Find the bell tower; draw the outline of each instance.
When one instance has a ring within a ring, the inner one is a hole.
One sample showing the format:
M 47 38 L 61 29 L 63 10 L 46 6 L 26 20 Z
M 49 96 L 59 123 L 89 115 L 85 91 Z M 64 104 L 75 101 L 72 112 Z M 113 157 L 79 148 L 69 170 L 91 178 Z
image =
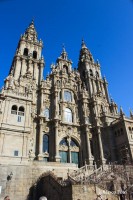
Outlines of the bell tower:
M 12 72 L 13 78 L 17 81 L 19 81 L 20 77 L 27 76 L 25 75 L 30 74 L 31 77 L 32 75 L 32 79 L 36 80 L 36 85 L 40 84 L 41 80 L 42 80 L 44 64 L 44 60 L 42 56 L 42 52 L 43 44 L 42 40 L 38 40 L 37 35 L 37 33 L 34 25 L 34 21 L 32 21 L 29 26 L 21 37 L 19 41 L 17 49 L 14 57 L 10 71 L 11 74 Z

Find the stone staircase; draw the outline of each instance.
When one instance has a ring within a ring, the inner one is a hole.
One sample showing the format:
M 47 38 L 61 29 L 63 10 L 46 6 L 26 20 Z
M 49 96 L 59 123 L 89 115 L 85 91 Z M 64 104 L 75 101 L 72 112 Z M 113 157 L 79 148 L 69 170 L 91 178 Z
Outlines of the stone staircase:
M 117 176 L 117 180 L 119 177 L 119 180 L 123 180 L 124 183 L 130 182 L 129 185 L 132 185 L 133 183 L 133 165 L 129 165 L 125 166 L 121 165 L 117 165 L 111 164 L 113 165 L 104 165 L 100 167 L 97 169 L 93 166 L 86 165 L 77 170 L 76 169 L 73 173 L 69 174 L 69 178 L 72 182 L 73 181 L 77 182 L 77 184 L 93 184 L 103 188 L 103 189 L 107 189 L 106 182 L 108 182 L 110 180 L 115 180 Z
M 74 180 L 72 181 L 80 182 L 78 181 L 83 180 L 84 177 L 87 177 L 93 173 L 95 169 L 95 166 L 90 165 L 92 166 L 88 165 L 84 164 L 86 165 L 78 169 L 73 171 L 72 173 L 68 174 L 69 175 L 69 179 Z

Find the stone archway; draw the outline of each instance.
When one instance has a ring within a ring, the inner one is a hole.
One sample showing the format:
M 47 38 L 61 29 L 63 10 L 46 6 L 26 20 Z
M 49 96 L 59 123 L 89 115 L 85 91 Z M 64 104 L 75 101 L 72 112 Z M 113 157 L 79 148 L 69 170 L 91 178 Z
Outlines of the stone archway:
M 38 199 L 42 196 L 44 196 L 49 200 L 72 200 L 72 193 L 71 184 L 65 185 L 65 186 L 60 184 L 57 177 L 51 172 L 47 172 L 43 174 L 42 175 L 37 181 L 30 189 L 29 194 L 27 198 L 27 200 L 40 200 Z

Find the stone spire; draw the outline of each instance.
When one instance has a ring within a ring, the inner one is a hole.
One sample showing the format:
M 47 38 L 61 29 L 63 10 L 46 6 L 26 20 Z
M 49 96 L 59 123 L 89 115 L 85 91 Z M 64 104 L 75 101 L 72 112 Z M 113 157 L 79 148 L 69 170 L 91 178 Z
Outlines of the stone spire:
M 34 21 L 32 20 L 25 32 L 23 36 L 25 37 L 25 39 L 33 41 L 37 41 L 37 33 L 35 28 Z
M 67 60 L 69 58 L 67 57 L 68 55 L 65 49 L 65 46 L 63 44 L 62 54 L 61 52 L 61 57 L 62 59 Z
M 133 113 L 131 109 L 130 110 L 130 118 L 133 119 Z
M 20 78 L 28 75 L 29 78 L 29 73 L 32 78 L 32 79 L 36 80 L 36 82 L 37 84 L 41 82 L 42 78 L 43 71 L 44 65 L 44 60 L 42 56 L 42 52 L 43 44 L 42 40 L 38 40 L 37 36 L 37 32 L 35 28 L 34 21 L 32 20 L 25 32 L 21 37 L 18 44 L 17 48 L 12 64 L 10 71 L 14 72 L 12 73 L 15 80 L 19 80 Z
M 68 55 L 64 46 L 64 44 L 62 50 L 62 51 L 60 55 L 57 59 L 56 61 L 58 68 L 59 69 L 64 72 L 66 71 L 68 75 L 68 72 L 71 72 L 72 68 L 72 62 L 68 57 Z
M 120 116 L 124 116 L 125 115 L 121 106 L 120 107 Z
M 91 53 L 87 47 L 84 40 L 82 39 L 81 47 L 79 59 L 79 63 L 82 62 L 87 62 L 85 61 L 89 62 L 93 62 L 93 60 L 94 62 L 93 57 Z

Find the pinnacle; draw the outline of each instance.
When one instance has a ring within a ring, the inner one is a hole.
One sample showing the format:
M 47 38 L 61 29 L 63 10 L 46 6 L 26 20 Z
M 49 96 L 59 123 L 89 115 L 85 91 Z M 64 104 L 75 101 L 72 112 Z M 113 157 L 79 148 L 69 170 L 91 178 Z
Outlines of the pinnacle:
M 25 32 L 25 34 L 24 34 L 26 38 L 30 38 L 34 40 L 37 40 L 37 33 L 34 25 L 34 21 L 33 18 Z
M 87 48 L 85 42 L 83 38 L 82 40 L 81 47 L 83 48 Z
M 62 50 L 61 57 L 66 60 L 67 60 L 67 54 L 64 44 L 61 46 L 63 47 Z
M 62 46 L 62 52 L 66 52 L 64 43 Z
M 32 19 L 31 24 L 30 22 L 29 27 L 35 28 L 34 25 L 34 19 Z

